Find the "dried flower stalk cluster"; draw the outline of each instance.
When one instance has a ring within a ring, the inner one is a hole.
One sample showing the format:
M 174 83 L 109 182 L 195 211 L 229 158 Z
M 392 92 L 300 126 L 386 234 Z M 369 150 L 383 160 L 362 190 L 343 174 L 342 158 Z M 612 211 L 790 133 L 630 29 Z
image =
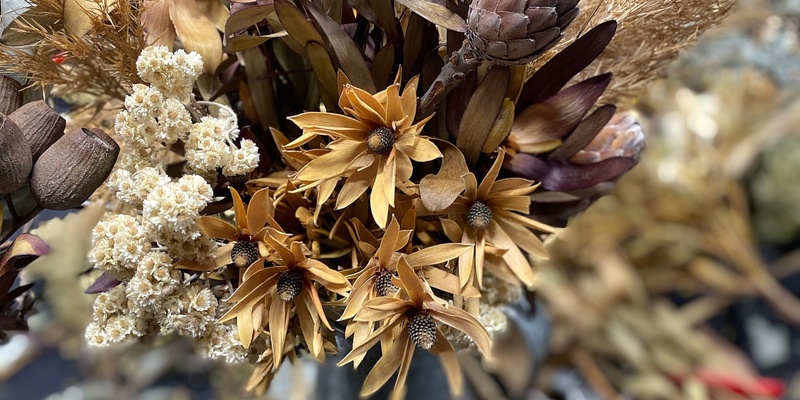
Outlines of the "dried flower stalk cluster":
M 537 285 L 536 264 L 549 255 L 542 241 L 571 217 L 611 190 L 617 179 L 635 165 L 644 146 L 643 132 L 633 116 L 616 112 L 614 104 L 596 105 L 611 81 L 611 73 L 587 77 L 586 68 L 600 56 L 618 29 L 615 21 L 603 21 L 537 65 L 528 80 L 525 65 L 556 45 L 578 12 L 575 0 L 440 2 L 433 1 L 317 2 L 299 1 L 233 2 L 227 21 L 221 21 L 219 4 L 203 10 L 192 0 L 165 3 L 149 0 L 144 11 L 120 1 L 85 10 L 89 22 L 47 30 L 23 17 L 17 29 L 41 38 L 35 60 L 43 69 L 28 73 L 33 82 L 64 84 L 69 72 L 81 77 L 98 67 L 67 56 L 64 67 L 49 57 L 55 48 L 95 55 L 110 68 L 81 90 L 124 98 L 125 109 L 116 114 L 115 131 L 126 151 L 108 183 L 116 208 L 95 228 L 91 260 L 103 274 L 89 291 L 99 292 L 86 339 L 101 346 L 167 331 L 194 337 L 202 354 L 257 364 L 248 386 L 264 391 L 281 362 L 303 348 L 319 361 L 336 349 L 332 329 L 339 328 L 354 346 L 342 363 L 361 364 L 367 351 L 379 343 L 383 354 L 368 376 L 361 394 L 373 394 L 399 370 L 394 395 L 401 395 L 416 346 L 440 357 L 454 396 L 463 386 L 455 351 L 472 343 L 488 358 L 492 334 L 505 328 L 497 307 L 514 300 L 512 294 Z M 34 10 L 45 16 L 70 13 L 42 0 Z M 126 45 L 110 37 L 109 27 L 121 27 Z M 190 52 L 171 50 L 176 34 Z M 447 60 L 435 56 L 442 41 L 451 55 Z M 206 98 L 217 98 L 217 102 L 195 100 L 194 86 Z M 10 48 L 7 61 L 28 57 Z M 149 42 L 166 45 L 142 48 L 146 31 Z M 117 58 L 113 46 L 125 47 L 124 55 Z

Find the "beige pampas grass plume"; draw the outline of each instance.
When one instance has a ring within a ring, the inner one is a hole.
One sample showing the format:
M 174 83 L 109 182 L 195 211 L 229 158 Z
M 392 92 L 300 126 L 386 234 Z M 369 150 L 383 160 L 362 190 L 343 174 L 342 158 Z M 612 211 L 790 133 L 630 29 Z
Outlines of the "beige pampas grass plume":
M 592 27 L 607 20 L 618 20 L 618 29 L 614 38 L 598 59 L 575 78 L 581 80 L 601 73 L 612 72 L 615 78 L 598 103 L 614 103 L 624 109 L 633 107 L 636 98 L 649 82 L 662 76 L 670 62 L 676 58 L 681 51 L 693 45 L 698 37 L 709 28 L 719 23 L 735 4 L 734 0 L 585 0 L 580 3 L 581 13 L 568 31 L 564 40 L 547 54 L 532 64 L 535 69 Z

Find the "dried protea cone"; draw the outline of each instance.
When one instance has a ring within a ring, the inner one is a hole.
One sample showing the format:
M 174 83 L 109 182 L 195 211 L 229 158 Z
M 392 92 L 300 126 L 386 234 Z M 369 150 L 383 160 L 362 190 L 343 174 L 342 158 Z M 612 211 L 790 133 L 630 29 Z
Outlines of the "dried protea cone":
M 22 133 L 13 121 L 4 114 L 0 114 L 0 194 L 5 194 L 10 193 L 22 187 L 27 183 L 32 167 L 32 159 L 30 149 Z
M 20 129 L 25 137 L 30 147 L 34 164 L 43 152 L 63 136 L 66 122 L 63 118 L 54 111 L 42 100 L 38 100 L 24 105 L 8 116 Z
M 563 35 L 562 32 L 578 13 L 577 0 L 474 0 L 469 7 L 467 37 L 474 51 L 483 58 L 504 64 L 523 64 L 531 61 L 556 44 Z
M 103 182 L 111 172 L 120 150 L 116 142 L 104 132 L 98 129 L 77 128 L 70 131 L 48 148 L 35 163 L 31 180 L 31 191 L 38 204 L 45 208 L 63 210 L 77 207 L 86 200 Z
M 10 114 L 21 106 L 23 101 L 22 85 L 14 79 L 6 76 L 0 75 L 0 113 L 7 115 Z
M 622 112 L 615 114 L 587 145 L 566 159 L 556 159 L 545 157 L 526 157 L 516 159 L 516 166 L 509 168 L 522 176 L 542 182 L 541 189 L 536 191 L 531 197 L 534 204 L 531 208 L 534 217 L 548 224 L 564 226 L 569 218 L 584 210 L 595 201 L 610 192 L 615 186 L 617 180 L 638 163 L 640 154 L 645 146 L 644 133 L 641 126 L 631 113 Z

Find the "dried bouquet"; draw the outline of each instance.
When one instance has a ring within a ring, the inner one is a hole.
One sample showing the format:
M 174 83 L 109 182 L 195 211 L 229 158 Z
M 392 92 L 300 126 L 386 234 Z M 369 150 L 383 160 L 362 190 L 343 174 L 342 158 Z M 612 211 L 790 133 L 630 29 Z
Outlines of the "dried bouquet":
M 501 307 L 516 300 L 522 290 L 537 287 L 537 262 L 549 256 L 544 241 L 572 216 L 612 189 L 615 181 L 638 162 L 645 136 L 634 115 L 598 102 L 613 80 L 609 71 L 587 72 L 614 37 L 618 24 L 603 11 L 602 4 L 590 2 L 590 18 L 578 18 L 578 0 L 370 1 L 311 1 L 267 0 L 232 2 L 229 9 L 214 0 L 68 1 L 39 0 L 16 18 L 0 48 L 0 68 L 26 74 L 32 86 L 52 85 L 53 92 L 67 94 L 89 93 L 94 104 L 120 104 L 111 133 L 123 150 L 98 200 L 108 202 L 109 212 L 94 230 L 90 258 L 99 276 L 88 292 L 98 293 L 85 339 L 97 347 L 171 332 L 193 337 L 199 354 L 256 365 L 247 387 L 263 392 L 283 361 L 305 353 L 320 361 L 338 350 L 334 330 L 352 341 L 352 349 L 339 364 L 361 364 L 370 348 L 381 348 L 382 357 L 373 365 L 360 394 L 375 393 L 398 371 L 393 393 L 400 398 L 416 347 L 440 356 L 454 397 L 462 391 L 462 379 L 455 351 L 472 346 L 490 359 L 492 336 L 506 328 Z

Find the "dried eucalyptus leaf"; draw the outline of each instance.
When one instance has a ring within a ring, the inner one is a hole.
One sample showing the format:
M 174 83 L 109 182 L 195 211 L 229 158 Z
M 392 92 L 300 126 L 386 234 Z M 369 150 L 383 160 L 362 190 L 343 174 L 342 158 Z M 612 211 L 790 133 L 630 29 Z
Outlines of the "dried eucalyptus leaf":
M 459 32 L 466 32 L 467 25 L 463 18 L 454 12 L 450 10 L 445 6 L 430 0 L 397 0 L 397 2 L 403 5 L 415 13 L 434 23 L 447 29 Z
M 465 189 L 465 183 L 462 177 L 469 172 L 465 159 L 460 150 L 447 141 L 435 140 L 434 141 L 443 153 L 442 165 L 438 173 L 425 176 L 419 183 L 420 198 L 426 209 L 432 212 L 438 212 L 443 210 L 450 206 L 455 200 Z

